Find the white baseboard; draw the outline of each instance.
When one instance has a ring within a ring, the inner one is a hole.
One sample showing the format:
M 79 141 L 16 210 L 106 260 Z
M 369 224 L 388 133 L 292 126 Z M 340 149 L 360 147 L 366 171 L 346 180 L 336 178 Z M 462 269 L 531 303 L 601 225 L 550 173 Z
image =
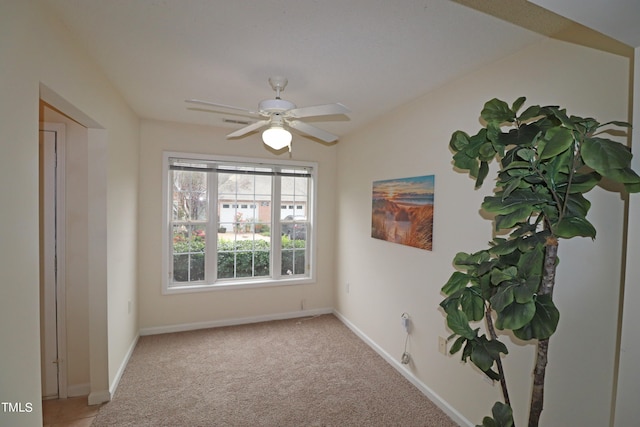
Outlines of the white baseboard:
M 181 324 L 144 328 L 139 331 L 140 336 L 153 335 L 166 333 L 180 332 L 201 329 L 237 325 L 287 319 L 334 313 L 332 308 L 321 308 L 319 309 L 303 310 L 299 311 L 250 317 L 226 319 L 222 320 Z
M 334 309 L 333 314 L 352 331 L 401 374 L 444 412 L 455 422 L 461 426 L 475 427 L 475 424 L 468 420 L 425 384 L 412 373 L 405 369 L 403 365 L 372 340 L 339 312 Z
M 88 405 L 96 405 L 108 402 L 111 400 L 111 393 L 107 390 L 97 390 L 99 391 L 90 392 L 88 398 Z
M 68 385 L 67 388 L 67 397 L 73 397 L 88 396 L 90 393 L 90 385 L 89 383 L 86 383 L 82 384 L 78 384 Z
M 134 338 L 122 362 L 119 367 L 118 371 L 117 371 L 113 381 L 110 385 L 109 391 L 111 397 L 115 395 L 115 392 L 126 367 L 133 352 L 138 341 L 140 335 L 138 333 Z

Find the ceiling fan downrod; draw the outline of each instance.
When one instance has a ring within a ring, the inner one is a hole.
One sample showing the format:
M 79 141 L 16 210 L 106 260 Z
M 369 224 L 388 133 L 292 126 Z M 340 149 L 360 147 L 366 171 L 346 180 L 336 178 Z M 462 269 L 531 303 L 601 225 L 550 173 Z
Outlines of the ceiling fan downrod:
M 272 88 L 276 93 L 276 99 L 280 99 L 280 92 L 284 90 L 288 82 L 288 78 L 281 76 L 273 76 L 275 77 L 270 77 L 268 80 Z

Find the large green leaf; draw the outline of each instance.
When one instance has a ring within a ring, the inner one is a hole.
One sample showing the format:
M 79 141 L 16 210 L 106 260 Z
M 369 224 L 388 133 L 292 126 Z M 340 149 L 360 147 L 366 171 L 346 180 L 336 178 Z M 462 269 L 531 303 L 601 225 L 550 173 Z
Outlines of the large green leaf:
M 514 302 L 514 294 L 513 290 L 515 285 L 511 282 L 507 282 L 506 284 L 499 286 L 497 290 L 494 295 L 490 299 L 491 305 L 493 309 L 499 312 L 503 310 L 508 306 Z
M 612 124 L 616 126 L 629 128 L 633 126 L 630 123 L 622 121 L 611 121 L 609 122 L 608 122 L 601 124 L 598 125 L 598 128 L 601 128 Z
M 481 112 L 481 116 L 487 123 L 496 122 L 494 123 L 513 122 L 515 119 L 515 114 L 509 107 L 507 103 L 496 98 L 495 98 L 485 103 L 483 110 Z
M 511 107 L 512 111 L 517 112 L 522 106 L 526 100 L 526 97 L 522 96 L 515 100 Z
M 602 174 L 605 171 L 613 169 L 623 169 L 629 167 L 632 156 L 630 150 L 624 145 L 620 143 L 606 139 L 594 137 L 592 138 L 585 138 L 581 147 L 581 153 L 585 164 Z
M 473 349 L 471 356 L 471 361 L 479 368 L 484 372 L 489 371 L 493 365 L 495 361 L 487 350 L 485 346 L 481 345 L 476 345 Z
M 491 369 L 494 364 L 500 357 L 500 353 L 507 354 L 508 350 L 504 344 L 497 340 L 488 340 L 484 334 L 480 337 L 476 338 L 470 356 L 473 363 L 492 379 L 499 379 Z
M 588 192 L 598 184 L 601 179 L 601 175 L 595 172 L 575 174 L 572 179 L 571 184 L 570 193 L 584 193 Z M 564 192 L 567 184 L 565 180 L 565 182 L 558 186 L 559 191 Z
M 640 183 L 636 183 L 632 184 L 624 184 L 626 191 L 628 191 L 630 193 L 636 193 L 640 192 Z
M 452 331 L 456 334 L 470 340 L 474 339 L 476 337 L 476 333 L 470 328 L 467 316 L 463 312 L 459 311 L 449 312 L 447 315 L 447 324 Z
M 497 256 L 506 255 L 511 253 L 518 249 L 518 240 L 514 239 L 506 240 L 507 239 L 496 238 L 494 241 L 494 246 L 490 249 L 491 253 Z
M 602 175 L 617 182 L 627 184 L 636 184 L 640 183 L 640 176 L 634 172 L 631 168 L 626 167 L 626 168 L 606 170 L 601 171 Z
M 476 157 L 471 157 L 464 151 L 459 151 L 453 156 L 454 166 L 461 169 L 470 171 L 471 176 L 476 177 L 478 172 L 479 166 L 479 161 Z
M 556 156 L 546 164 L 546 172 L 547 180 L 551 183 L 551 188 L 555 190 L 560 183 L 568 181 L 568 175 L 572 167 L 573 154 L 571 150 L 565 150 L 565 151 Z
M 516 302 L 521 303 L 525 303 L 531 301 L 535 296 L 540 284 L 541 280 L 541 276 L 532 276 L 521 280 L 513 289 L 513 295 Z
M 540 245 L 544 245 L 545 241 L 551 234 L 551 232 L 547 230 L 541 230 L 536 232 L 530 231 L 531 235 L 525 235 L 517 240 L 518 244 L 518 249 L 522 252 L 526 252 L 530 250 L 534 247 Z M 532 226 L 536 226 L 535 222 L 534 224 L 529 224 Z
M 484 317 L 484 300 L 479 289 L 472 287 L 467 287 L 462 292 L 460 299 L 460 305 L 462 310 L 470 321 L 481 321 Z
M 532 276 L 525 279 L 519 279 L 502 282 L 497 288 L 494 294 L 491 296 L 490 301 L 493 308 L 499 313 L 514 302 L 524 304 L 533 300 L 539 287 L 540 281 L 541 280 L 540 276 Z
M 504 176 L 504 173 L 511 177 L 521 177 L 529 175 L 533 173 L 530 163 L 525 161 L 513 161 L 507 165 L 500 171 L 500 175 Z M 521 149 L 517 151 L 522 151 Z
M 542 160 L 549 159 L 558 155 L 568 150 L 572 145 L 573 141 L 573 137 L 572 133 L 569 129 L 561 127 L 556 127 L 548 130 L 539 144 L 539 159 Z
M 530 148 L 522 148 L 517 151 L 517 155 L 522 159 L 528 164 L 535 159 L 535 157 L 536 153 L 534 149 Z
M 496 154 L 496 152 L 493 145 L 490 141 L 486 141 L 480 146 L 479 151 L 479 157 L 481 161 L 483 161 L 487 162 L 492 160 Z
M 503 215 L 497 215 L 495 218 L 495 230 L 501 230 L 513 228 L 516 224 L 523 221 L 528 218 L 535 209 L 535 206 L 528 205 L 519 208 L 507 214 Z
M 569 216 L 565 216 L 556 224 L 552 228 L 555 235 L 562 238 L 567 238 L 567 239 L 580 236 L 583 237 L 587 237 L 596 238 L 596 230 L 590 222 L 585 217 Z
M 449 351 L 449 353 L 453 355 L 454 354 L 458 352 L 462 347 L 462 346 L 467 340 L 467 338 L 460 336 L 454 342 Z
M 519 121 L 524 122 L 536 117 L 537 117 L 541 114 L 541 110 L 540 106 L 536 105 L 527 108 L 518 118 Z
M 508 197 L 503 200 L 502 197 L 491 196 L 485 197 L 481 207 L 487 212 L 505 215 L 513 212 L 524 207 L 533 207 L 550 202 L 551 200 L 551 196 L 533 192 L 528 189 L 520 189 L 511 193 Z
M 521 328 L 531 321 L 535 314 L 536 308 L 533 300 L 523 304 L 515 302 L 512 303 L 499 312 L 498 313 L 495 326 L 499 329 L 503 330 L 506 329 L 515 330 Z
M 453 260 L 454 265 L 460 266 L 467 269 L 467 266 L 474 266 L 476 267 L 485 262 L 490 260 L 490 254 L 486 251 L 481 251 L 471 254 L 469 254 L 462 252 L 457 253 Z
M 517 278 L 518 271 L 516 266 L 510 266 L 504 269 L 500 269 L 496 268 L 491 271 L 491 283 L 494 285 L 498 285 L 505 281 L 511 281 Z
M 477 134 L 470 137 L 468 146 L 465 147 L 465 152 L 471 157 L 476 158 L 480 156 L 480 151 L 483 146 L 488 142 L 487 135 L 487 129 L 481 129 Z
M 450 146 L 453 150 L 457 152 L 463 150 L 469 143 L 470 138 L 468 134 L 460 130 L 453 133 L 450 140 Z
M 541 339 L 547 339 L 555 332 L 559 321 L 560 314 L 549 295 L 541 295 L 536 298 L 536 312 L 530 323 L 526 325 L 522 328 L 514 331 L 515 335 L 522 340 Z
M 567 213 L 571 216 L 586 217 L 592 203 L 587 199 L 580 193 L 576 193 L 574 194 L 570 194 L 567 203 Z
M 576 121 L 582 120 L 578 117 L 573 117 L 569 118 L 566 114 L 566 109 L 561 109 L 556 106 L 546 106 L 546 110 L 550 112 L 552 116 L 558 119 L 562 125 L 570 129 L 575 129 L 576 125 Z
M 522 249 L 525 252 L 519 260 L 517 265 L 519 277 L 524 278 L 532 276 L 539 276 L 542 272 L 544 257 L 544 252 L 542 246 L 535 243 L 536 242 L 530 242 L 535 245 L 535 249 L 527 247 Z M 529 239 L 523 239 L 524 241 Z
M 506 133 L 501 133 L 499 136 L 499 143 L 504 146 L 509 146 L 513 145 L 518 146 L 533 146 L 536 139 L 540 133 L 540 128 L 534 123 L 530 124 L 524 124 L 515 129 L 513 129 Z
M 488 163 L 485 161 L 481 161 L 480 166 L 478 170 L 475 186 L 477 188 L 481 187 L 489 171 Z
M 500 402 L 496 402 L 492 408 L 492 412 L 493 418 L 489 417 L 484 417 L 482 425 L 477 427 L 514 427 L 513 413 L 510 406 L 504 403 Z
M 464 273 L 456 271 L 452 275 L 445 285 L 441 289 L 443 293 L 447 295 L 451 295 L 456 292 L 466 287 L 470 280 L 469 276 Z
M 507 180 L 503 181 L 506 185 L 504 187 L 503 191 L 501 192 L 501 196 L 503 200 L 511 194 L 514 190 L 518 189 L 523 181 L 521 177 L 515 177 Z

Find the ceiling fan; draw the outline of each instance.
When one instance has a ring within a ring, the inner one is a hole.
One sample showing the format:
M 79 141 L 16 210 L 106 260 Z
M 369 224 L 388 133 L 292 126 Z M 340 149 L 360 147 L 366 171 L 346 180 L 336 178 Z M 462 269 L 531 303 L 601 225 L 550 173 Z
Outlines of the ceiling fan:
M 277 151 L 287 146 L 291 149 L 290 145 L 292 137 L 287 128 L 293 129 L 303 134 L 328 142 L 333 142 L 337 140 L 337 136 L 305 122 L 299 119 L 322 116 L 343 115 L 351 111 L 340 103 L 311 106 L 298 108 L 294 103 L 280 98 L 280 94 L 285 88 L 288 82 L 286 77 L 276 76 L 268 79 L 272 88 L 276 93 L 275 99 L 264 100 L 259 103 L 257 111 L 196 99 L 187 99 L 186 102 L 240 111 L 240 115 L 261 119 L 227 135 L 227 138 L 238 138 L 263 128 L 268 127 L 262 134 L 263 142 Z

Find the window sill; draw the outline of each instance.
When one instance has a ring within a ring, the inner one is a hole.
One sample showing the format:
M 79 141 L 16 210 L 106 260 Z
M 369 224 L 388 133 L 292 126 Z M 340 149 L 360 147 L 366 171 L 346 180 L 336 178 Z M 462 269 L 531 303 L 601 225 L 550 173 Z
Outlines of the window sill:
M 275 280 L 261 280 L 225 282 L 219 282 L 214 284 L 200 285 L 191 285 L 166 287 L 166 284 L 163 288 L 163 295 L 168 295 L 203 292 L 230 290 L 258 288 L 273 287 L 296 285 L 311 284 L 315 283 L 315 279 L 307 277 L 298 277 L 298 278 Z

